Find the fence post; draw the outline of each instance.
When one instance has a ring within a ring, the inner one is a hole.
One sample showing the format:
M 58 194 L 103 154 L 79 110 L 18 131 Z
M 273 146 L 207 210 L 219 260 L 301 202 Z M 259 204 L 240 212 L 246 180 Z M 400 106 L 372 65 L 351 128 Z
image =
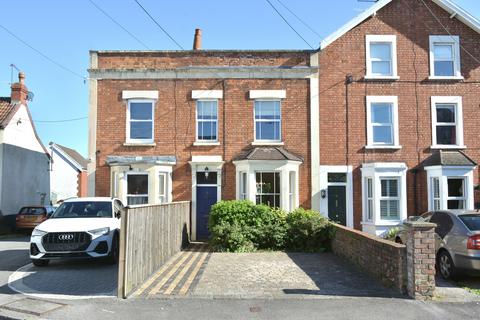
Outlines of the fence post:
M 433 298 L 435 287 L 435 268 L 436 260 L 435 245 L 434 230 L 436 225 L 432 223 L 413 221 L 404 222 L 407 234 L 407 291 L 409 296 L 415 299 L 422 300 L 429 300 Z

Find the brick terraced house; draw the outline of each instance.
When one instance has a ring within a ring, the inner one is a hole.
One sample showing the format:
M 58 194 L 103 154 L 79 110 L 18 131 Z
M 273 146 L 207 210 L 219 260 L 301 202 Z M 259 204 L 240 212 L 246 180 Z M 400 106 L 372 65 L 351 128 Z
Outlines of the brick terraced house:
M 480 23 L 465 11 L 447 0 L 381 0 L 323 41 L 319 50 L 306 51 L 258 50 L 200 50 L 200 30 L 195 35 L 194 51 L 92 51 L 90 73 L 89 194 L 100 196 L 117 196 L 130 205 L 185 200 L 192 200 L 192 235 L 195 240 L 208 237 L 207 223 L 210 206 L 221 199 L 245 199 L 289 210 L 299 206 L 316 209 L 340 223 L 376 234 L 381 234 L 410 215 L 436 209 L 455 208 L 474 208 L 478 172 L 476 168 L 480 147 L 478 136 L 478 96 L 480 84 Z

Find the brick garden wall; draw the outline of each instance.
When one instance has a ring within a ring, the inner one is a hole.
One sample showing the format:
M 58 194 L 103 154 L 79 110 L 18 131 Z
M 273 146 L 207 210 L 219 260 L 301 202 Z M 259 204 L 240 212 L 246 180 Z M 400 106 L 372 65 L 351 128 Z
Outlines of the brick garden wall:
M 406 265 L 407 253 L 406 246 L 382 239 L 366 233 L 339 225 L 334 224 L 336 231 L 332 243 L 332 249 L 335 254 L 351 262 L 361 269 L 365 272 L 370 274 L 381 281 L 386 286 L 396 289 L 402 293 L 406 293 L 407 289 L 407 263 Z

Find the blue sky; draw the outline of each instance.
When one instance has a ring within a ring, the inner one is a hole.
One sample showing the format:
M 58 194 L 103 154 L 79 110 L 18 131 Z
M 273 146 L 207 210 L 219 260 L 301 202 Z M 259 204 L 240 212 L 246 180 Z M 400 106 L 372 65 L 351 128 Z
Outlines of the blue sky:
M 1 24 L 47 56 L 80 75 L 87 75 L 88 61 L 88 51 L 92 49 L 127 50 L 146 49 L 101 13 L 87 0 L 66 1 L 62 0 L 25 0 L 20 3 L 16 1 L 2 1 L 2 13 Z M 198 27 L 203 30 L 203 49 L 305 49 L 309 48 L 281 19 L 264 0 L 229 1 L 225 0 L 138 0 L 184 48 L 191 49 L 194 29 Z M 62 69 L 43 58 L 0 28 L 0 37 L 2 48 L 0 52 L 0 96 L 10 95 L 11 62 L 26 73 L 26 81 L 29 88 L 36 95 L 30 106 L 33 119 L 41 121 L 59 120 L 85 117 L 88 113 L 88 84 L 84 84 L 82 79 Z M 371 4 L 352 0 L 331 1 L 321 0 L 279 0 L 305 21 L 322 37 L 327 36 Z M 150 48 L 159 50 L 178 49 L 149 19 L 133 0 L 93 0 L 101 7 Z M 87 155 L 88 119 L 59 123 L 36 122 L 36 127 L 44 144 L 53 141 L 78 150 L 83 155 Z M 304 26 L 276 0 L 270 0 L 313 47 L 318 47 L 321 38 Z M 480 0 L 453 0 L 475 16 L 480 18 Z

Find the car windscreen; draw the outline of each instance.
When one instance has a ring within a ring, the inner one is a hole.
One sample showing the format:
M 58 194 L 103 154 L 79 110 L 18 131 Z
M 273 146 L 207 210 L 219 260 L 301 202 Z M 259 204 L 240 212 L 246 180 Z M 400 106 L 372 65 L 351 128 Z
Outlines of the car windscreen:
M 41 215 L 46 213 L 46 212 L 45 208 L 41 207 L 24 207 L 20 210 L 19 214 L 24 215 Z
M 74 201 L 76 202 L 66 202 L 61 204 L 54 213 L 51 218 L 112 218 L 112 207 L 111 202 Z
M 459 217 L 469 230 L 474 231 L 480 231 L 480 214 L 469 214 L 467 215 L 459 215 Z

